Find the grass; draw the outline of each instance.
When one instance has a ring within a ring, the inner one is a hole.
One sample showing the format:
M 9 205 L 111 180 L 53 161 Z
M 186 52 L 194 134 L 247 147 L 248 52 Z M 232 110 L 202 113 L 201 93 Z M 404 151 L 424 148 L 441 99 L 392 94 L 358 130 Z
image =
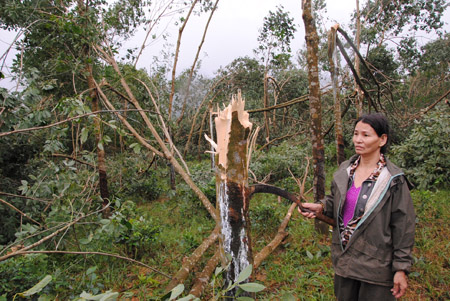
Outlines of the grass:
M 304 219 L 295 211 L 288 227 L 289 235 L 283 242 L 262 264 L 254 273 L 254 281 L 264 284 L 267 288 L 256 296 L 258 300 L 333 300 L 333 271 L 330 255 L 330 247 L 331 234 L 320 235 L 315 232 L 313 221 Z M 121 293 L 122 300 L 156 300 L 164 294 L 164 289 L 169 282 L 167 278 L 148 269 L 116 259 L 96 256 L 79 257 L 66 255 L 62 256 L 48 255 L 48 273 L 58 275 L 52 283 L 53 292 L 43 291 L 62 300 L 74 298 L 84 290 L 98 289 L 104 291 L 111 289 Z M 450 271 L 450 239 L 447 229 L 450 219 L 450 191 L 431 192 L 415 190 L 412 194 L 417 215 L 416 242 L 413 253 L 415 262 L 410 275 L 409 288 L 406 295 L 402 300 L 449 300 Z M 214 223 L 199 201 L 187 193 L 176 193 L 169 197 L 161 197 L 155 201 L 138 203 L 139 214 L 151 217 L 152 222 L 159 225 L 160 235 L 152 250 L 142 255 L 141 261 L 169 275 L 174 275 L 180 267 L 184 259 L 207 237 L 214 227 Z M 279 225 L 290 205 L 287 201 L 278 202 L 276 197 L 268 195 L 256 195 L 251 202 L 250 212 L 252 228 L 253 251 L 254 255 L 275 237 Z M 90 246 L 91 248 L 124 255 L 125 247 L 112 242 L 105 245 Z M 199 271 L 212 254 L 213 250 L 209 250 L 194 273 Z M 187 289 L 193 284 L 193 274 L 184 282 Z M 94 275 L 86 275 L 86 271 L 93 266 L 97 267 Z M 207 288 L 205 300 L 212 295 L 211 288 Z M 30 267 L 29 273 L 39 273 Z M 82 237 L 79 230 L 77 236 Z M 6 263 L 13 264 L 9 259 Z

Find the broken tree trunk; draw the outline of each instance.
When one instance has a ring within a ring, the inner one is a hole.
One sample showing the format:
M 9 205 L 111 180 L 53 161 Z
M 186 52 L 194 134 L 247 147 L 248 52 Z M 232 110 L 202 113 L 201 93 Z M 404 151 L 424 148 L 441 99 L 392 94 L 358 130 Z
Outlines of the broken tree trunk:
M 248 153 L 249 137 L 252 125 L 249 121 L 249 115 L 244 109 L 245 104 L 239 92 L 232 100 L 230 105 L 223 110 L 218 112 L 218 115 L 215 119 L 217 144 L 208 139 L 216 148 L 216 183 L 217 207 L 219 211 L 221 231 L 219 236 L 221 256 L 221 262 L 224 267 L 229 264 L 225 277 L 225 286 L 235 283 L 241 271 L 253 262 L 249 230 L 249 198 L 247 193 L 248 183 Z M 227 262 L 227 254 L 231 255 L 231 261 Z M 237 291 L 230 291 L 231 296 Z

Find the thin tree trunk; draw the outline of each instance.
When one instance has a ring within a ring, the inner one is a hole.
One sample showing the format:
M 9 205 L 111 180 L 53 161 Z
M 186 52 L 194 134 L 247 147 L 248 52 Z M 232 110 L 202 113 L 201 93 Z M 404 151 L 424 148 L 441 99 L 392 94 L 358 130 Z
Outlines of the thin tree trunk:
M 184 116 L 185 109 L 188 97 L 189 97 L 190 92 L 190 88 L 193 76 L 194 71 L 198 61 L 199 55 L 205 40 L 206 34 L 208 30 L 209 25 L 213 15 L 216 10 L 219 0 L 216 0 L 216 1 L 213 8 L 212 9 L 204 30 L 203 34 L 202 39 L 199 46 L 193 63 L 190 70 L 188 81 L 184 95 L 184 99 L 182 109 L 180 116 L 177 121 L 177 124 L 180 124 Z
M 102 213 L 105 218 L 110 215 L 110 207 L 107 208 L 109 202 L 109 193 L 107 181 L 107 176 L 105 155 L 104 146 L 101 142 L 102 140 L 101 115 L 98 115 L 94 120 L 94 128 L 97 150 L 97 165 L 99 173 L 99 184 L 100 194 L 102 201 L 102 208 L 106 208 Z M 89 95 L 91 102 L 92 111 L 99 111 L 98 94 L 93 73 L 93 67 L 92 62 L 86 65 L 87 81 L 89 89 Z M 88 10 L 89 2 L 84 3 L 80 0 L 78 2 L 79 7 L 78 8 L 80 15 L 84 15 Z M 90 56 L 91 46 L 85 43 L 84 49 L 85 61 L 92 60 Z
M 337 58 L 336 39 L 337 32 L 337 28 L 339 24 L 334 25 L 336 26 L 331 27 L 328 37 L 329 38 L 328 45 L 328 52 L 333 89 L 334 106 L 335 128 L 335 135 L 336 147 L 337 161 L 338 165 L 345 161 L 344 144 L 343 135 L 343 131 L 341 115 L 340 96 L 340 90 L 338 81 L 339 75 L 339 63 Z
M 264 94 L 263 105 L 265 110 L 268 106 L 268 101 L 269 103 L 268 97 L 269 99 L 268 90 L 268 79 L 269 77 L 266 69 L 264 77 Z M 266 136 L 265 138 L 267 142 L 270 140 L 270 136 L 269 119 L 268 111 L 264 110 L 264 116 L 265 132 Z
M 97 152 L 97 165 L 99 173 L 99 183 L 100 195 L 102 199 L 102 207 L 104 208 L 108 205 L 110 196 L 109 193 L 107 181 L 107 175 L 104 145 L 101 143 L 102 137 L 101 116 L 100 114 L 94 118 L 94 128 L 96 140 Z M 89 73 L 88 78 L 88 84 L 90 91 L 90 95 L 91 101 L 92 111 L 99 111 L 98 96 L 96 87 L 92 72 L 92 65 L 88 65 L 87 69 Z M 109 208 L 103 211 L 103 216 L 105 217 L 109 216 L 110 212 Z
M 357 114 L 357 117 L 360 117 L 363 113 L 363 101 L 364 97 L 361 89 L 355 79 L 354 84 L 356 92 L 355 102 Z M 360 13 L 359 4 L 359 0 L 356 0 L 356 29 L 355 44 L 358 51 L 359 53 L 360 47 L 360 42 L 361 26 Z M 360 77 L 360 61 L 359 57 L 355 54 L 355 68 L 356 72 Z
M 171 89 L 169 97 L 168 118 L 169 122 L 172 118 L 173 98 L 174 98 L 175 90 L 175 85 L 176 71 L 179 54 L 181 43 L 181 38 L 185 27 L 189 19 L 198 0 L 194 0 L 186 17 L 182 25 L 179 29 L 178 37 L 177 42 L 175 53 L 174 62 L 172 70 L 172 76 Z
M 322 114 L 320 94 L 320 87 L 318 63 L 318 45 L 319 41 L 312 10 L 311 0 L 303 0 L 302 4 L 303 12 L 302 16 L 305 26 L 305 35 L 307 50 L 307 59 L 309 86 L 309 100 L 311 124 L 311 134 L 313 150 L 314 188 L 314 198 L 316 202 L 324 198 L 325 194 L 325 174 L 324 167 L 325 163 L 323 138 L 322 133 Z M 324 233 L 328 230 L 328 226 L 322 223 L 316 219 L 316 228 L 320 233 Z

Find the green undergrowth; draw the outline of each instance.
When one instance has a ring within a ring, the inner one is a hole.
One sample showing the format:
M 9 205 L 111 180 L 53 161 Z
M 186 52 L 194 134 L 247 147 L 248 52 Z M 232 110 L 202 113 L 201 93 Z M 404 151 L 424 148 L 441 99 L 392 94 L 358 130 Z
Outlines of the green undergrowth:
M 115 167 L 111 185 L 115 188 L 112 216 L 107 220 L 99 216 L 86 221 L 53 242 L 63 241 L 60 246 L 63 250 L 104 252 L 128 257 L 148 265 L 153 269 L 116 258 L 92 254 L 82 255 L 46 254 L 19 256 L 0 262 L 0 299 L 4 296 L 9 300 L 16 294 L 27 290 L 49 274 L 53 279 L 40 293 L 41 297 L 46 296 L 51 300 L 74 300 L 84 292 L 94 295 L 111 291 L 118 292 L 121 300 L 160 300 L 170 280 L 167 276 L 173 276 L 187 258 L 214 229 L 214 222 L 193 192 L 177 177 L 177 190 L 169 190 L 168 171 L 166 166 L 153 167 L 148 161 L 136 169 L 134 164 L 121 164 L 119 169 Z M 315 233 L 313 221 L 304 219 L 295 210 L 286 230 L 289 234 L 280 245 L 254 272 L 252 281 L 262 284 L 267 288 L 256 295 L 256 300 L 333 300 L 333 272 L 330 255 L 331 232 L 323 235 Z M 416 243 L 413 254 L 415 263 L 410 275 L 409 289 L 404 300 L 449 300 L 450 296 L 447 288 L 450 281 L 450 239 L 446 228 L 450 223 L 450 192 L 446 190 L 436 191 L 414 190 L 412 194 L 417 215 Z M 289 202 L 267 194 L 256 194 L 250 202 L 251 237 L 254 256 L 274 238 L 290 206 Z M 214 204 L 215 183 L 209 162 L 190 163 L 190 172 L 194 180 Z M 186 289 L 182 296 L 187 295 L 195 277 L 213 254 L 215 248 L 210 248 L 185 282 Z M 327 167 L 327 188 L 329 188 L 332 174 L 336 167 Z M 209 285 L 202 300 L 211 299 L 214 289 Z M 295 193 L 299 192 L 294 181 L 290 179 L 289 190 Z M 301 176 L 305 163 L 297 167 L 297 177 Z M 150 185 L 155 185 L 148 194 L 140 194 Z M 276 185 L 283 187 L 287 180 L 282 178 Z M 139 161 L 145 157 L 129 159 Z

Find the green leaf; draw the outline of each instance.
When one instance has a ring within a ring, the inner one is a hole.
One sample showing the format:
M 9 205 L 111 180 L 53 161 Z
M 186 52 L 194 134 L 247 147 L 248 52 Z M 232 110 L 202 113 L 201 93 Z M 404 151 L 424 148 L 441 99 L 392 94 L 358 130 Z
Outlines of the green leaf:
M 46 275 L 41 281 L 34 286 L 28 290 L 22 293 L 17 294 L 21 297 L 28 297 L 40 292 L 40 291 L 52 281 L 52 276 L 50 275 Z
M 297 299 L 292 294 L 288 292 L 289 293 L 285 293 L 281 298 L 281 301 L 296 301 Z
M 82 300 L 92 300 L 107 301 L 111 301 L 116 300 L 119 295 L 119 293 L 118 292 L 114 292 L 108 291 L 104 293 L 97 295 L 93 295 L 89 293 L 83 291 L 80 295 L 80 298 L 82 298 Z
M 87 128 L 85 127 L 84 127 L 81 132 L 80 141 L 82 144 L 87 141 L 88 136 L 89 132 Z
M 98 148 L 103 151 L 104 150 L 103 143 L 101 142 L 98 143 Z
M 97 268 L 97 266 L 93 266 L 91 267 L 86 271 L 86 275 L 89 275 L 95 272 Z
M 103 141 L 107 143 L 113 142 L 112 141 L 112 140 L 109 136 L 105 135 L 103 137 Z
M 249 297 L 241 296 L 243 297 L 239 297 L 235 300 L 242 301 L 254 301 L 254 299 Z
M 257 283 L 246 283 L 238 285 L 241 289 L 247 292 L 259 292 L 265 289 L 265 286 L 261 284 Z
M 309 259 L 313 259 L 314 257 L 311 252 L 307 251 L 306 250 L 306 254 Z
M 184 290 L 184 285 L 182 284 L 177 285 L 175 288 L 174 287 L 171 291 L 171 295 L 169 300 L 175 300 Z
M 251 264 L 242 270 L 238 277 L 236 281 L 236 283 L 240 283 L 245 280 L 251 275 L 252 271 L 252 266 Z
M 215 276 L 217 276 L 221 273 L 223 272 L 223 268 L 221 267 L 217 267 L 215 271 Z
M 179 301 L 196 301 L 201 299 L 195 297 L 194 295 L 190 294 L 187 296 L 176 300 Z

